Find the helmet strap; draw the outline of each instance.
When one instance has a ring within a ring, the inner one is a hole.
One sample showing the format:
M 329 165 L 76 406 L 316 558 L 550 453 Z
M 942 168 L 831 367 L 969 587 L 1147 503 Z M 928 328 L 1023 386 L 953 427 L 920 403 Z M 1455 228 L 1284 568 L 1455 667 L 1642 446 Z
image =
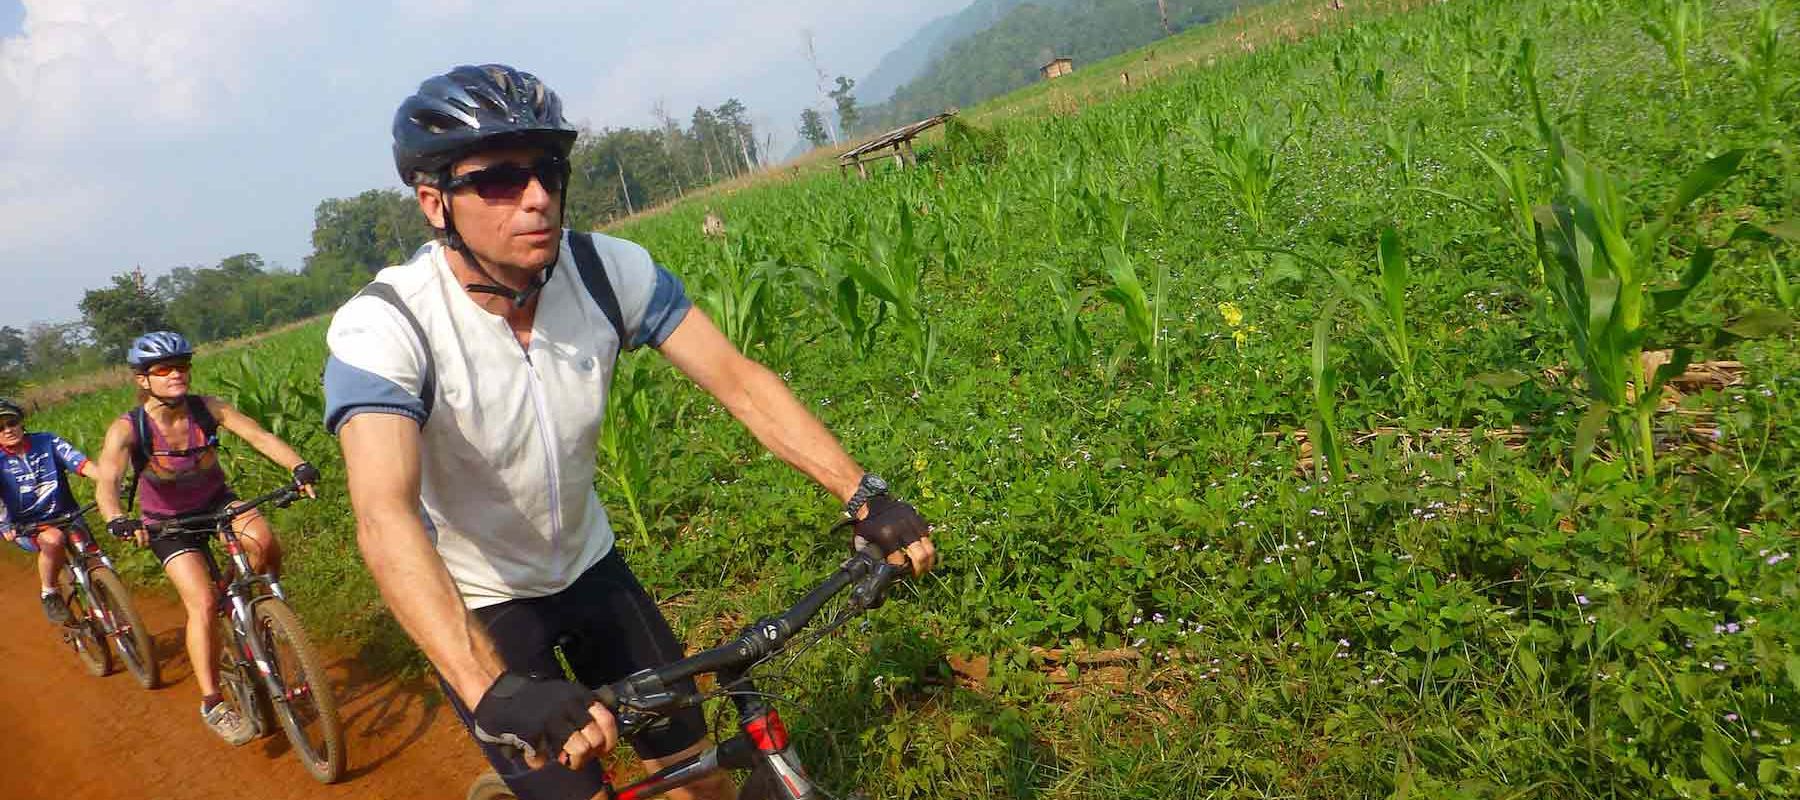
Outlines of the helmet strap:
M 502 284 L 489 273 L 479 258 L 466 243 L 456 229 L 452 213 L 450 196 L 446 190 L 443 195 L 442 209 L 445 223 L 444 232 L 448 246 L 460 253 L 469 264 L 488 283 L 470 282 L 462 287 L 470 293 L 491 294 L 508 298 L 515 309 L 522 308 L 546 286 L 553 275 L 558 262 L 554 261 L 544 269 L 523 289 L 515 290 Z M 558 202 L 566 209 L 567 182 L 566 180 Z M 448 177 L 445 173 L 438 182 L 441 187 L 447 185 Z M 557 258 L 560 260 L 560 244 Z

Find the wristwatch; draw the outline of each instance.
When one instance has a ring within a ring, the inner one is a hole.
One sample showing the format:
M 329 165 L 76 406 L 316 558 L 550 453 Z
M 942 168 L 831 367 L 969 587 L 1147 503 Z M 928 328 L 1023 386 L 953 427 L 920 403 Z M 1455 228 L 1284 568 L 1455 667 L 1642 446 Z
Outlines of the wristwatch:
M 846 502 L 844 509 L 844 513 L 847 518 L 854 519 L 857 513 L 867 502 L 871 498 L 878 495 L 886 495 L 889 487 L 888 483 L 880 477 L 871 473 L 865 473 L 861 478 L 857 488 Z

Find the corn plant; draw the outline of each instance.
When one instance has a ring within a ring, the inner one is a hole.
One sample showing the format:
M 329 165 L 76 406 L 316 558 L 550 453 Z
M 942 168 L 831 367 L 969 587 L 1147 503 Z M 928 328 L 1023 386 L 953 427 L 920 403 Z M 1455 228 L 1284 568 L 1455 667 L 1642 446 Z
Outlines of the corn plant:
M 1725 183 L 1735 172 L 1746 152 L 1735 150 L 1708 161 L 1685 179 L 1657 219 L 1628 236 L 1624 189 L 1551 131 L 1553 164 L 1562 182 L 1559 201 L 1536 209 L 1539 249 L 1548 286 L 1564 313 L 1564 322 L 1581 361 L 1592 405 L 1586 423 L 1577 431 L 1577 470 L 1603 425 L 1611 427 L 1623 453 L 1634 449 L 1640 479 L 1654 482 L 1655 470 L 1652 419 L 1664 382 L 1684 372 L 1692 351 L 1676 347 L 1674 358 L 1646 378 L 1640 365 L 1651 321 L 1679 306 L 1713 267 L 1713 250 L 1702 244 L 1695 249 L 1679 282 L 1672 288 L 1651 292 L 1647 286 L 1655 274 L 1654 253 L 1678 213 Z M 1624 415 L 1635 428 L 1635 444 L 1617 416 Z
M 1066 368 L 1073 368 L 1086 362 L 1092 350 L 1092 338 L 1081 318 L 1081 313 L 1093 291 L 1091 287 L 1075 291 L 1067 279 L 1053 274 L 1050 278 L 1052 292 L 1057 301 L 1057 314 L 1051 321 L 1062 362 Z
M 1691 96 L 1688 54 L 1688 48 L 1703 35 L 1705 7 L 1699 0 L 1660 0 L 1653 4 L 1641 25 L 1643 31 L 1662 47 L 1670 64 L 1676 69 L 1684 97 Z
M 1103 249 L 1104 269 L 1112 284 L 1101 292 L 1102 297 L 1119 306 L 1123 312 L 1130 338 L 1116 350 L 1108 369 L 1109 377 L 1116 373 L 1127 354 L 1133 353 L 1147 360 L 1158 384 L 1166 383 L 1168 371 L 1168 341 L 1162 330 L 1166 308 L 1167 265 L 1158 265 L 1154 285 L 1148 291 L 1140 280 L 1129 256 L 1117 247 L 1108 246 Z
M 1757 11 L 1755 26 L 1746 49 L 1730 51 L 1729 56 L 1734 69 L 1751 90 L 1759 121 L 1765 126 L 1774 123 L 1775 100 L 1794 90 L 1796 83 L 1781 74 L 1780 22 L 1776 13 L 1775 2 L 1764 0 Z
M 1390 226 L 1383 229 L 1379 237 L 1378 256 L 1380 297 L 1358 288 L 1339 272 L 1330 272 L 1342 295 L 1349 297 L 1362 306 L 1371 332 L 1370 339 L 1400 379 L 1402 395 L 1410 411 L 1417 408 L 1416 354 L 1412 346 L 1407 319 L 1405 294 L 1410 282 L 1407 258 L 1397 231 Z
M 1418 133 L 1423 131 L 1423 121 L 1416 121 L 1411 125 L 1404 125 L 1397 131 L 1390 122 L 1384 122 L 1384 135 L 1381 143 L 1383 150 L 1399 172 L 1401 186 L 1412 187 L 1416 176 L 1415 143 Z
M 898 204 L 898 236 L 891 235 L 880 225 L 870 225 L 867 236 L 867 260 L 851 260 L 846 270 L 861 290 L 887 304 L 902 339 L 907 343 L 915 371 L 914 380 L 923 387 L 929 388 L 939 340 L 939 329 L 935 321 L 927 317 L 921 301 L 922 282 L 928 257 L 922 250 L 915 232 L 911 204 L 903 201 Z M 945 250 L 946 262 L 954 259 L 953 251 Z
M 1329 360 L 1329 345 L 1331 326 L 1339 300 L 1335 296 L 1315 320 L 1311 354 L 1313 389 L 1314 417 L 1309 423 L 1309 438 L 1312 442 L 1315 464 L 1322 460 L 1325 466 L 1318 471 L 1324 475 L 1327 469 L 1332 479 L 1342 483 L 1348 473 L 1340 443 L 1335 407 L 1338 373 Z
M 1231 200 L 1250 222 L 1253 229 L 1259 231 L 1264 227 L 1269 199 L 1284 183 L 1277 175 L 1282 151 L 1291 138 L 1292 133 L 1278 138 L 1261 124 L 1245 115 L 1234 129 L 1227 130 L 1219 114 L 1210 114 L 1197 119 L 1195 124 L 1206 141 L 1208 161 L 1205 169 L 1224 183 Z
M 1130 227 L 1134 210 L 1106 186 L 1083 187 L 1080 195 L 1081 207 L 1089 235 L 1103 243 L 1124 248 L 1130 245 Z
M 1439 85 L 1451 91 L 1460 112 L 1468 112 L 1470 105 L 1470 97 L 1475 69 L 1473 57 L 1464 52 L 1450 70 L 1439 71 L 1435 70 L 1429 73 L 1431 79 Z
M 650 369 L 640 355 L 619 358 L 607 395 L 607 410 L 598 442 L 601 461 L 599 472 L 617 491 L 623 500 L 638 532 L 648 536 L 649 530 L 644 514 L 644 493 L 648 486 L 650 471 L 650 451 L 656 439 L 652 432 L 656 416 L 652 403 L 657 393 L 654 388 Z
M 694 293 L 696 302 L 740 350 L 748 350 L 765 338 L 771 314 L 772 296 L 771 286 L 773 274 L 778 267 L 774 262 L 765 260 L 753 262 L 747 251 L 747 244 L 741 237 L 724 246 L 717 259 L 709 259 Z
M 1499 185 L 1499 192 L 1511 233 L 1520 243 L 1528 248 L 1534 247 L 1536 237 L 1533 210 L 1538 203 L 1531 185 L 1531 172 L 1522 156 L 1515 150 L 1504 163 L 1499 157 L 1472 145 L 1473 150 L 1494 175 Z M 1541 270 L 1534 265 L 1534 271 L 1541 282 Z

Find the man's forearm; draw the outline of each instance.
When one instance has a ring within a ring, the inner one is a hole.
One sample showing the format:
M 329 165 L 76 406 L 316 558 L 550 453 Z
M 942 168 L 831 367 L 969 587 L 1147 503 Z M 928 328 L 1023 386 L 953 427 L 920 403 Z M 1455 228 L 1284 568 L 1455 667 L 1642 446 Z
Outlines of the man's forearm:
M 796 398 L 784 382 L 769 369 L 747 358 L 736 368 L 731 390 L 719 398 L 733 415 L 770 451 L 810 477 L 841 500 L 847 500 L 855 490 L 863 471 L 819 420 Z
M 447 569 L 429 541 L 416 512 L 398 512 L 359 518 L 359 541 L 366 563 L 392 613 L 467 707 L 473 707 L 505 667 L 485 631 L 466 608 Z

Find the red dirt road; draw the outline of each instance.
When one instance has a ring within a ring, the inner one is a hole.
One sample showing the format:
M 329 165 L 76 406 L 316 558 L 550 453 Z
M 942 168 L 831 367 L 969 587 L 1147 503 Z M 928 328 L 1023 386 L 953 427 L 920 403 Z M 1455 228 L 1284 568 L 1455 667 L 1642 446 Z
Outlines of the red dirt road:
M 435 687 L 427 683 L 402 684 L 369 676 L 355 660 L 325 652 L 347 739 L 347 776 L 337 784 L 325 787 L 307 776 L 280 733 L 233 749 L 204 728 L 198 716 L 198 692 L 183 644 L 182 611 L 173 598 L 138 591 L 133 598 L 154 636 L 164 685 L 147 693 L 123 670 L 102 678 L 92 677 L 41 614 L 36 597 L 36 574 L 29 561 L 10 555 L 0 561 L 0 728 L 7 741 L 0 749 L 0 797 L 9 800 L 97 800 L 119 798 L 138 800 L 286 800 L 302 798 L 449 799 L 464 797 L 469 783 L 486 765 Z

